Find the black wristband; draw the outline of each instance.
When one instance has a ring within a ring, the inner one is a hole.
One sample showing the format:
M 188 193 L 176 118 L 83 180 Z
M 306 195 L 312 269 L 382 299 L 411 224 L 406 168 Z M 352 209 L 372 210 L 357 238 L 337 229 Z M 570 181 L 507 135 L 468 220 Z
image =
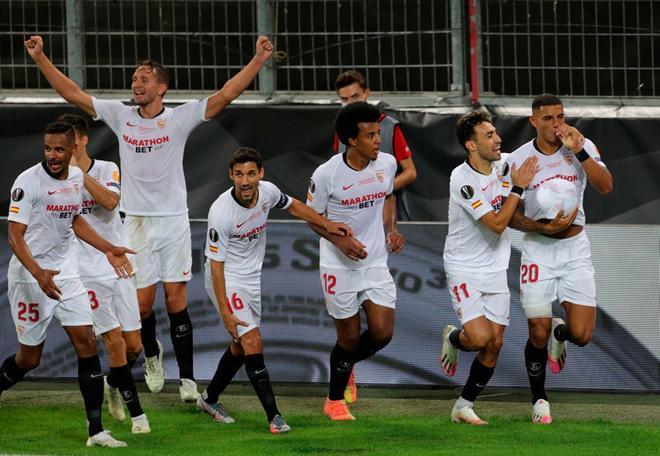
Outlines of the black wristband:
M 513 186 L 513 187 L 510 192 L 510 193 L 514 193 L 521 197 L 525 189 L 519 186 Z
M 581 163 L 589 159 L 590 157 L 590 156 L 583 148 L 581 151 L 574 155 L 576 156 L 576 157 Z

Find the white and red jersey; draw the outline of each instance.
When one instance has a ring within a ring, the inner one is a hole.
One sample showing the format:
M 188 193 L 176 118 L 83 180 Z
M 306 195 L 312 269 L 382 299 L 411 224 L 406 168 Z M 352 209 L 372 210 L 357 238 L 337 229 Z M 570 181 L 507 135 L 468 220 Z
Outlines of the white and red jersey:
M 183 167 L 184 148 L 189 135 L 194 128 L 205 120 L 207 99 L 187 103 L 173 108 L 165 107 L 159 115 L 151 119 L 146 119 L 140 116 L 137 106 L 127 106 L 120 102 L 92 98 L 97 119 L 103 120 L 117 136 L 118 141 L 123 184 L 123 196 L 121 200 L 121 210 L 129 215 L 146 216 L 167 216 L 184 214 L 188 212 L 186 185 Z
M 507 165 L 495 162 L 489 175 L 485 175 L 473 169 L 468 163 L 464 162 L 453 170 L 450 177 L 450 193 L 448 211 L 448 234 L 446 238 L 443 257 L 445 270 L 450 273 L 464 273 L 489 275 L 508 269 L 511 245 L 507 228 L 500 236 L 478 220 L 490 211 L 498 212 L 504 203 L 504 196 L 510 189 L 510 177 Z
M 259 284 L 261 270 L 265 254 L 266 240 L 267 219 L 271 208 L 288 209 L 293 201 L 291 197 L 281 191 L 272 183 L 260 180 L 258 190 L 258 200 L 254 207 L 248 208 L 240 204 L 235 196 L 233 187 L 221 194 L 212 204 L 208 214 L 208 222 L 205 254 L 207 258 L 224 263 L 225 279 L 238 281 L 247 285 Z
M 125 245 L 124 230 L 119 213 L 119 204 L 111 211 L 104 208 L 97 203 L 87 189 L 83 186 L 83 201 L 81 215 L 94 229 L 100 236 L 115 245 Z M 117 278 L 115 271 L 106 258 L 105 254 L 83 241 L 79 240 L 79 268 L 80 276 L 101 279 L 103 280 Z M 88 176 L 108 190 L 120 195 L 120 176 L 118 167 L 114 162 L 93 159 L 87 172 Z
M 82 204 L 83 176 L 81 170 L 75 167 L 69 167 L 68 179 L 62 180 L 53 177 L 47 172 L 45 161 L 22 172 L 13 183 L 8 217 L 8 221 L 20 223 L 27 226 L 24 238 L 32 255 L 42 269 L 59 270 L 59 274 L 54 277 L 58 281 L 79 277 L 75 244 L 76 240 L 72 227 L 73 218 L 81 212 Z M 8 279 L 16 282 L 35 283 L 36 281 L 14 254 L 9 262 Z
M 387 267 L 388 256 L 383 225 L 383 209 L 385 198 L 392 193 L 397 164 L 394 156 L 381 153 L 363 169 L 358 171 L 348 166 L 345 153 L 335 155 L 316 169 L 311 179 L 307 199 L 307 205 L 333 222 L 343 222 L 351 227 L 355 238 L 365 245 L 368 255 L 366 259 L 357 262 L 348 258 L 328 240 L 320 238 L 320 267 L 334 269 L 358 269 L 374 267 Z
M 538 158 L 540 170 L 536 174 L 532 181 L 523 194 L 524 208 L 524 216 L 536 220 L 543 217 L 544 209 L 540 207 L 536 198 L 536 191 L 542 183 L 555 179 L 562 179 L 574 183 L 576 186 L 579 199 L 579 211 L 573 224 L 585 226 L 585 215 L 583 205 L 584 192 L 587 182 L 587 177 L 582 165 L 572 152 L 562 145 L 556 152 L 550 155 L 544 154 L 537 149 L 535 140 L 531 140 L 514 151 L 507 160 L 508 165 L 516 164 L 518 169 L 528 157 L 534 156 Z M 597 148 L 592 141 L 585 139 L 584 150 L 601 166 L 605 167 Z

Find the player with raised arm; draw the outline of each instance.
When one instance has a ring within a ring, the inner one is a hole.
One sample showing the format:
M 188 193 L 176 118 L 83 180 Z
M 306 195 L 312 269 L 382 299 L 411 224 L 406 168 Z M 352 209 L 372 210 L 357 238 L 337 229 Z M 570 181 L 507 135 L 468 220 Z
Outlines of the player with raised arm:
M 540 170 L 526 189 L 524 202 L 524 214 L 517 210 L 509 226 L 525 232 L 521 261 L 520 282 L 522 306 L 528 320 L 529 337 L 525 349 L 525 362 L 531 389 L 533 406 L 532 419 L 533 423 L 550 424 L 552 419 L 545 389 L 546 364 L 549 360 L 551 372 L 560 373 L 566 360 L 566 340 L 583 347 L 591 340 L 596 320 L 596 291 L 589 239 L 584 231 L 585 219 L 583 196 L 587 183 L 603 195 L 612 191 L 612 176 L 602 161 L 597 147 L 574 127 L 566 124 L 562 101 L 554 95 L 542 94 L 533 101 L 530 122 L 536 131 L 536 137 L 513 152 L 507 161 L 518 165 L 530 157 L 536 157 L 539 161 Z M 570 218 L 571 224 L 558 232 L 549 222 L 556 210 L 545 206 L 540 197 L 546 187 L 560 183 L 571 183 L 577 196 L 577 207 Z M 558 318 L 552 318 L 552 304 L 557 299 L 566 313 L 566 323 Z M 552 337 L 550 354 L 547 349 L 547 342 Z
M 87 292 L 80 279 L 78 271 L 76 237 L 102 252 L 118 277 L 126 279 L 132 275 L 132 266 L 125 254 L 134 252 L 123 247 L 117 247 L 100 236 L 82 217 L 84 179 L 80 169 L 68 166 L 76 146 L 74 129 L 66 123 L 56 122 L 46 126 L 44 138 L 44 160 L 21 173 L 12 186 L 9 213 L 8 241 L 13 254 L 7 271 L 8 297 L 19 343 L 19 351 L 5 359 L 0 368 L 0 392 L 5 391 L 21 380 L 27 372 L 37 367 L 41 360 L 47 329 L 54 316 L 58 319 L 67 333 L 78 357 L 78 381 L 85 405 L 89 436 L 86 446 L 124 447 L 126 443 L 115 439 L 102 427 L 101 412 L 103 397 L 103 376 L 92 326 L 93 320 Z
M 131 417 L 133 433 L 150 433 L 150 425 L 141 405 L 131 370 L 142 349 L 140 337 L 140 317 L 134 278 L 127 280 L 118 279 L 111 268 L 105 266 L 101 253 L 84 242 L 79 242 L 79 270 L 81 279 L 88 293 L 94 321 L 94 330 L 97 335 L 102 335 L 108 356 L 110 371 L 104 382 L 104 389 L 110 415 L 119 421 L 124 421 L 125 415 L 122 399 L 126 403 Z M 87 150 L 89 138 L 87 121 L 79 115 L 65 114 L 57 119 L 72 126 L 75 132 L 76 146 L 71 161 L 71 166 L 77 166 L 83 173 L 84 179 L 82 217 L 104 238 L 116 244 L 125 242 L 123 225 L 119 213 L 120 187 L 120 177 L 117 165 L 113 162 L 89 158 Z
M 264 172 L 262 156 L 253 149 L 242 147 L 234 153 L 229 166 L 229 174 L 234 186 L 218 197 L 209 210 L 206 246 L 206 289 L 222 318 L 225 328 L 232 337 L 232 342 L 223 355 L 211 382 L 197 402 L 197 407 L 219 423 L 231 423 L 235 422 L 224 409 L 218 398 L 243 364 L 249 379 L 266 413 L 272 434 L 286 433 L 291 430 L 278 410 L 263 355 L 263 347 L 260 330 L 261 310 L 261 270 L 264 259 L 266 244 L 267 219 L 271 208 L 286 210 L 293 216 L 318 226 L 337 236 L 350 236 L 352 230 L 345 224 L 331 222 L 302 203 L 279 190 L 274 184 L 263 180 Z
M 340 237 L 314 226 L 311 227 L 320 234 L 320 275 L 327 308 L 336 328 L 337 341 L 330 355 L 330 376 L 329 395 L 322 410 L 332 420 L 355 420 L 348 408 L 344 395 L 354 364 L 370 357 L 388 344 L 393 335 L 395 314 L 396 289 L 387 264 L 388 252 L 397 253 L 403 249 L 405 239 L 397 230 L 396 203 L 393 193 L 397 162 L 393 156 L 379 152 L 381 141 L 379 120 L 381 113 L 379 109 L 365 102 L 355 102 L 344 107 L 337 115 L 335 129 L 341 142 L 349 148 L 346 152 L 336 155 L 316 169 L 311 179 L 306 203 L 329 220 L 348 224 L 353 230 L 353 237 Z M 361 335 L 360 306 L 364 309 L 367 319 L 367 328 Z
M 127 106 L 118 101 L 101 100 L 88 94 L 56 68 L 44 53 L 42 37 L 32 35 L 25 43 L 26 49 L 48 81 L 58 94 L 96 119 L 103 120 L 118 137 L 123 190 L 120 205 L 126 215 L 125 224 L 130 246 L 138 252 L 136 256 L 138 298 L 142 323 L 141 336 L 145 354 L 145 379 L 150 391 L 159 392 L 164 385 L 163 349 L 156 337 L 156 317 L 153 311 L 157 282 L 163 282 L 166 306 L 170 322 L 170 334 L 179 369 L 180 396 L 182 401 L 194 401 L 199 397 L 193 371 L 193 329 L 186 302 L 186 284 L 191 278 L 192 257 L 186 186 L 183 165 L 184 148 L 189 135 L 197 125 L 218 115 L 249 86 L 273 51 L 273 44 L 264 36 L 257 38 L 255 55 L 247 65 L 218 91 L 211 96 L 173 108 L 164 107 L 163 100 L 169 85 L 168 71 L 153 59 L 140 62 L 132 77 L 132 95 L 136 106 Z
M 495 165 L 501 158 L 501 139 L 487 114 L 480 111 L 472 111 L 460 117 L 455 128 L 458 141 L 467 154 L 466 161 L 453 170 L 450 177 L 449 230 L 445 243 L 443 256 L 448 286 L 454 309 L 462 325 L 462 330 L 448 324 L 444 329 L 440 361 L 442 369 L 448 376 L 453 376 L 456 370 L 459 350 L 476 352 L 467 381 L 451 412 L 452 421 L 477 425 L 488 424 L 473 412 L 474 402 L 493 375 L 509 319 L 510 296 L 507 283 L 507 272 L 511 248 L 507 226 L 517 207 L 519 199 L 536 172 L 537 158 L 529 158 L 519 168 Z

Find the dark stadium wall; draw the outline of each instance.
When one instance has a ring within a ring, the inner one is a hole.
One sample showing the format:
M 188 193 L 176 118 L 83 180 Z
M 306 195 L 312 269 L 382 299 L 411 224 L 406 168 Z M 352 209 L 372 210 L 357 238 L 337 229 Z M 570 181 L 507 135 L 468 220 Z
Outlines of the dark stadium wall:
M 330 157 L 333 122 L 339 105 L 235 105 L 229 107 L 222 115 L 198 127 L 188 139 L 184 161 L 189 194 L 188 201 L 191 218 L 205 218 L 212 201 L 230 185 L 227 173 L 227 163 L 232 152 L 240 145 L 253 147 L 261 151 L 266 160 L 266 177 L 297 198 L 304 199 L 309 178 L 316 167 Z M 585 202 L 588 223 L 660 224 L 660 148 L 655 140 L 660 124 L 659 119 L 584 118 L 568 120 L 595 142 L 614 177 L 614 192 L 603 198 L 590 188 L 586 191 Z M 387 109 L 388 113 L 401 120 L 402 128 L 411 148 L 419 177 L 409 188 L 409 203 L 414 221 L 447 221 L 448 180 L 452 169 L 464 160 L 464 153 L 455 140 L 453 127 L 458 115 Z M 42 132 L 46 125 L 62 113 L 79 112 L 75 108 L 59 104 L 0 104 L 0 114 L 3 130 L 0 140 L 5 160 L 0 176 L 1 212 L 7 214 L 11 184 L 18 174 L 41 159 Z M 524 116 L 499 116 L 493 120 L 503 140 L 503 150 L 509 152 L 532 138 L 534 133 Z M 95 158 L 118 161 L 116 137 L 102 122 L 91 122 L 90 151 Z M 288 218 L 287 213 L 273 213 L 274 217 Z

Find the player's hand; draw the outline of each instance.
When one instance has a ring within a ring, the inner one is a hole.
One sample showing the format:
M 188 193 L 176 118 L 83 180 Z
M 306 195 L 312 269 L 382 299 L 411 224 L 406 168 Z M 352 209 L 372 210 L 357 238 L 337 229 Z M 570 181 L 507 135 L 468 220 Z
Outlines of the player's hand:
M 34 59 L 39 56 L 43 54 L 43 40 L 41 36 L 32 36 L 24 42 L 24 44 L 30 57 Z
M 585 140 L 584 136 L 574 127 L 567 124 L 562 124 L 564 125 L 559 126 L 556 133 L 562 142 L 565 147 L 575 154 L 579 153 L 583 148 Z
M 331 234 L 339 236 L 352 236 L 353 234 L 352 229 L 347 225 L 343 223 L 331 222 L 327 222 L 324 228 Z
M 368 254 L 366 250 L 366 246 L 357 239 L 351 236 L 349 237 L 342 237 L 337 240 L 334 244 L 343 254 L 352 260 L 357 261 L 367 258 Z
M 515 163 L 512 164 L 511 169 L 511 180 L 513 185 L 525 188 L 529 185 L 539 169 L 537 157 L 528 157 L 522 164 L 520 168 L 516 169 Z
M 52 299 L 59 300 L 61 296 L 61 290 L 57 286 L 54 281 L 54 276 L 60 273 L 60 271 L 45 269 L 40 269 L 34 276 L 43 292 Z
M 397 231 L 389 231 L 386 237 L 386 241 L 388 252 L 393 253 L 399 253 L 403 248 L 405 244 L 405 238 L 402 234 Z
M 578 207 L 569 214 L 565 216 L 563 209 L 558 212 L 554 219 L 553 219 L 545 225 L 544 234 L 555 234 L 560 232 L 568 228 L 572 224 L 576 217 L 580 208 Z
M 265 36 L 259 36 L 256 43 L 256 47 L 255 56 L 259 62 L 263 63 L 267 61 L 271 56 L 273 52 L 274 47 L 271 41 Z
M 244 326 L 246 327 L 250 325 L 246 322 L 239 319 L 233 314 L 228 314 L 226 315 L 222 315 L 223 323 L 226 329 L 232 337 L 232 341 L 238 343 L 239 339 L 238 335 L 237 326 Z
M 113 246 L 106 254 L 107 259 L 113 267 L 118 277 L 126 279 L 134 275 L 133 267 L 125 254 L 135 254 L 136 252 L 125 247 L 117 247 Z

